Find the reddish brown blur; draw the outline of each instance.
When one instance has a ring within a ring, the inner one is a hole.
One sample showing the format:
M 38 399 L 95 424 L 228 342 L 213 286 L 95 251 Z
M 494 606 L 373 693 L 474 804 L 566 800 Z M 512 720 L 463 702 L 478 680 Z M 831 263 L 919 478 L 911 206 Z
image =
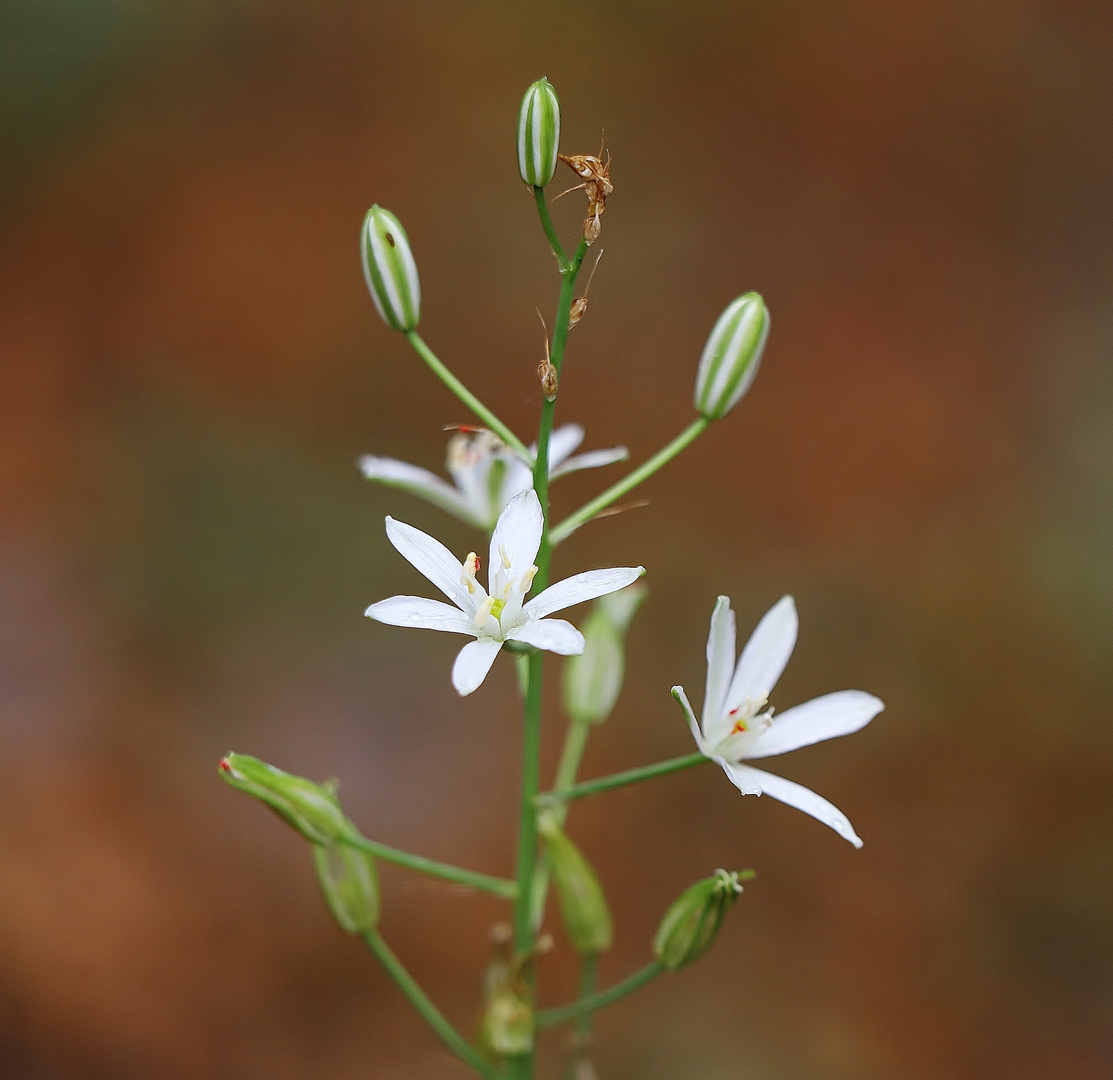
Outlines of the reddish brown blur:
M 774 326 L 762 370 L 745 402 L 643 491 L 652 505 L 587 527 L 559 551 L 557 573 L 636 560 L 648 566 L 649 599 L 631 631 L 627 691 L 584 762 L 589 776 L 691 750 L 670 684 L 701 696 L 705 626 L 717 593 L 732 596 L 743 628 L 790 590 L 802 615 L 801 643 L 773 702 L 781 708 L 832 688 L 863 687 L 888 703 L 867 731 L 770 764 L 836 801 L 867 842 L 862 852 L 779 802 L 740 797 L 713 767 L 579 804 L 569 826 L 602 873 L 618 923 L 606 982 L 644 963 L 658 916 L 684 885 L 720 866 L 758 869 L 710 956 L 599 1019 L 596 1061 L 601 1079 L 1096 1080 L 1113 1075 L 1113 381 L 1112 8 L 1096 1 L 993 3 L 406 5 L 343 2 L 21 3 L 3 15 L 0 216 L 0 1069 L 5 1079 L 462 1077 L 363 949 L 329 923 L 302 840 L 218 780 L 217 761 L 231 747 L 318 778 L 340 776 L 347 809 L 371 836 L 496 873 L 510 873 L 519 733 L 510 663 L 462 702 L 447 681 L 456 639 L 384 628 L 361 617 L 366 603 L 422 584 L 385 541 L 382 515 L 393 512 L 466 553 L 474 535 L 421 503 L 363 482 L 353 464 L 367 450 L 440 468 L 448 424 L 471 419 L 374 313 L 359 271 L 356 231 L 373 200 L 400 215 L 423 275 L 425 338 L 476 392 L 523 434 L 537 424 L 538 306 L 552 324 L 557 277 L 512 153 L 518 96 L 544 74 L 562 95 L 565 153 L 596 153 L 602 128 L 614 167 L 590 312 L 571 337 L 558 416 L 585 424 L 588 448 L 626 442 L 638 462 L 687 424 L 698 350 L 723 305 L 750 288 L 766 296 Z M 487 933 L 502 905 L 384 868 L 384 933 L 456 1022 L 472 1031 Z M 574 969 L 562 937 L 541 970 L 548 1004 L 573 992 Z M 622 467 L 559 483 L 556 510 L 570 511 Z M 584 214 L 578 194 L 553 211 L 570 241 Z M 553 697 L 544 766 L 550 776 L 561 726 Z M 544 1077 L 557 1077 L 562 1039 L 550 1036 Z

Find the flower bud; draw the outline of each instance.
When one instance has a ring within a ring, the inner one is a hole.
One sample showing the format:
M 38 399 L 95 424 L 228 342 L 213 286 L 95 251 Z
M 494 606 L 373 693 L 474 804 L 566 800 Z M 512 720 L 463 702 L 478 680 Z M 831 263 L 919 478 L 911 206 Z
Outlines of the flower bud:
M 694 398 L 695 408 L 708 419 L 717 419 L 726 415 L 738 402 L 748 389 L 757 371 L 769 330 L 770 316 L 761 296 L 753 291 L 734 300 L 720 316 L 705 346 L 699 363 Z
M 374 929 L 378 921 L 380 908 L 378 879 L 372 856 L 366 852 L 342 844 L 334 846 L 314 845 L 314 857 L 318 878 L 327 903 L 337 921 L 348 934 L 367 933 Z
M 360 246 L 362 262 L 366 283 L 378 312 L 386 324 L 393 329 L 407 332 L 416 328 L 420 318 L 421 290 L 416 266 L 405 231 L 395 215 L 375 204 L 368 212 L 362 225 Z
M 329 844 L 352 831 L 333 790 L 328 787 L 284 772 L 256 758 L 241 754 L 230 753 L 220 761 L 220 774 L 230 785 L 259 799 L 315 844 Z
M 556 169 L 560 130 L 560 106 L 554 87 L 543 77 L 528 88 L 522 100 L 518 124 L 517 149 L 520 174 L 526 184 L 536 187 L 544 187 L 551 182 Z
M 591 614 L 581 627 L 585 642 L 583 652 L 569 658 L 564 667 L 563 692 L 565 710 L 573 720 L 586 723 L 599 723 L 607 719 L 616 702 L 624 680 L 624 637 L 626 629 L 645 594 L 645 587 L 634 585 L 605 596 L 597 601 Z
M 719 868 L 713 877 L 699 881 L 686 890 L 670 907 L 663 918 L 654 941 L 654 952 L 663 965 L 670 970 L 676 970 L 700 958 L 712 945 L 727 910 L 731 907 L 742 890 L 738 872 L 728 872 Z
M 545 840 L 565 926 L 574 947 L 582 954 L 597 954 L 610 948 L 613 940 L 612 921 L 603 890 L 592 868 L 583 855 L 549 814 L 541 814 L 538 823 L 539 831 Z

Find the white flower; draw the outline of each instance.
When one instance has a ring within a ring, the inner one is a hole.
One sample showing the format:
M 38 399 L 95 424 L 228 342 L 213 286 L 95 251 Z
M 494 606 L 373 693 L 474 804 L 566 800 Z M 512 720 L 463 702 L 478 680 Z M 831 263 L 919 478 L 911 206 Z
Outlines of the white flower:
M 532 486 L 531 470 L 486 428 L 457 431 L 448 444 L 446 466 L 454 481 L 454 486 L 430 471 L 398 460 L 367 455 L 360 458 L 359 466 L 367 478 L 409 491 L 469 523 L 487 531 L 493 528 L 499 516 L 513 497 Z M 584 431 L 579 425 L 567 424 L 552 432 L 549 448 L 550 480 L 574 471 L 606 465 L 629 457 L 625 446 L 570 456 L 583 439 Z M 536 445 L 529 449 L 536 455 Z
M 767 701 L 794 648 L 799 623 L 792 596 L 785 596 L 766 613 L 747 642 L 735 668 L 735 621 L 728 597 L 720 596 L 712 615 L 707 648 L 708 673 L 701 725 L 697 721 L 682 687 L 673 687 L 673 693 L 685 710 L 695 740 L 702 753 L 721 765 L 728 777 L 743 794 L 768 794 L 817 818 L 858 848 L 863 845 L 847 818 L 834 805 L 803 786 L 741 763 L 746 760 L 778 755 L 823 740 L 855 732 L 870 722 L 884 707 L 878 697 L 856 690 L 834 692 L 786 710 L 775 718 Z
M 635 582 L 644 572 L 644 567 L 602 569 L 579 574 L 554 584 L 526 603 L 537 567 L 533 564 L 541 542 L 543 519 L 540 502 L 531 488 L 514 497 L 498 519 L 491 538 L 487 591 L 476 580 L 480 560 L 473 551 L 462 564 L 438 540 L 411 526 L 386 517 L 386 532 L 393 546 L 455 604 L 411 596 L 396 596 L 369 606 L 365 614 L 383 623 L 460 633 L 476 637 L 457 655 L 452 674 L 453 685 L 462 696 L 472 693 L 482 683 L 504 643 L 510 640 L 565 655 L 578 654 L 584 649 L 584 638 L 574 626 L 564 620 L 545 618 L 554 612 L 615 591 Z

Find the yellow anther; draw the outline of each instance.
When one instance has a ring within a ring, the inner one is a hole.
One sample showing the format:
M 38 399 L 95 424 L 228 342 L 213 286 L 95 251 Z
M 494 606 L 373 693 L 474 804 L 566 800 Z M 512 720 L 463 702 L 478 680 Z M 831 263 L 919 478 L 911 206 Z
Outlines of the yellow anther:
M 533 580 L 538 571 L 538 567 L 534 565 L 521 578 L 519 586 L 521 592 L 524 596 L 529 590 Z
M 485 622 L 486 618 L 491 614 L 493 605 L 495 601 L 492 597 L 488 596 L 482 603 L 477 610 L 474 619 L 475 624 L 480 625 Z
M 502 559 L 503 568 L 507 570 L 511 568 L 512 564 L 506 550 L 505 545 L 499 545 L 499 553 Z

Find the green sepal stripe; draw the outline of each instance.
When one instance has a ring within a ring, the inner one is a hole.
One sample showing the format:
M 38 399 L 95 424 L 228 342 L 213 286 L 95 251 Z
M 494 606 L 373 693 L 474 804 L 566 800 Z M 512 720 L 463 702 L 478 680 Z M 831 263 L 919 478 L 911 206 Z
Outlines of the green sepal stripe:
M 523 97 L 520 109 L 517 138 L 517 149 L 520 174 L 525 183 L 534 187 L 544 187 L 551 182 L 556 169 L 560 130 L 560 106 L 555 90 L 546 78 L 542 78 L 530 86 Z
M 417 269 L 406 233 L 397 218 L 387 210 L 375 205 L 366 214 L 361 232 L 361 257 L 366 284 L 378 312 L 386 324 L 393 329 L 408 333 L 417 327 L 420 317 L 421 290 Z
M 770 318 L 761 296 L 752 292 L 739 297 L 728 306 L 719 318 L 704 348 L 698 368 L 694 399 L 695 406 L 707 419 L 717 419 L 727 414 L 743 396 L 755 377 L 769 332 Z

